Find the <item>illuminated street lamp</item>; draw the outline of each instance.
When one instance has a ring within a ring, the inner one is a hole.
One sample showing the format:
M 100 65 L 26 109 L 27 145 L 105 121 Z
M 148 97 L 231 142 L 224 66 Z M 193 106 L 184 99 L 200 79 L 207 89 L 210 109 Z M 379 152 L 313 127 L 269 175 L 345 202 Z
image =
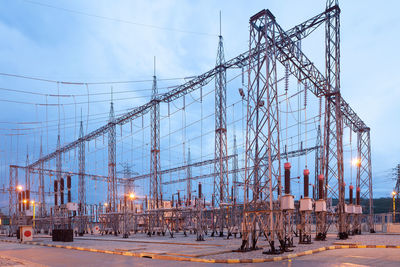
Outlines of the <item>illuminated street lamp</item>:
M 395 197 L 398 193 L 394 191 L 392 192 L 393 204 L 393 217 L 392 222 L 395 223 Z
M 23 189 L 24 188 L 20 185 L 19 185 L 16 187 L 17 191 L 21 192 Z
M 131 200 L 135 199 L 135 194 L 134 193 L 130 193 L 129 196 L 129 197 Z

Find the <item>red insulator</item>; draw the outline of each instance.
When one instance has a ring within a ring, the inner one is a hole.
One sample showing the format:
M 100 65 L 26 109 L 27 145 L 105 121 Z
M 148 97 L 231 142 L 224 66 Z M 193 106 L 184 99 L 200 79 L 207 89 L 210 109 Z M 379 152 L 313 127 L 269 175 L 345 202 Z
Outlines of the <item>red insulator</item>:
M 285 169 L 289 169 L 290 171 L 291 165 L 289 162 L 285 162 L 287 163 L 284 163 L 284 167 Z
M 201 199 L 202 197 L 202 185 L 200 182 L 198 185 L 198 198 Z
M 319 175 L 318 175 L 319 191 L 319 198 L 320 200 L 324 199 L 324 187 L 323 189 L 324 184 L 323 186 L 324 180 L 324 176 L 325 175 L 321 174 Z
M 71 176 L 67 176 L 67 196 L 68 202 L 72 202 L 72 198 L 71 185 Z
M 361 191 L 360 187 L 357 187 L 356 192 L 356 205 L 360 205 L 360 191 Z
M 309 177 L 310 171 L 307 169 L 305 169 L 303 173 L 304 173 L 304 197 L 308 197 L 309 195 Z
M 285 168 L 284 172 L 285 180 L 285 194 L 290 194 L 290 172 L 291 164 L 288 162 L 287 161 L 284 165 L 284 170 Z
M 57 206 L 58 206 L 58 181 L 56 180 L 54 180 L 54 205 Z

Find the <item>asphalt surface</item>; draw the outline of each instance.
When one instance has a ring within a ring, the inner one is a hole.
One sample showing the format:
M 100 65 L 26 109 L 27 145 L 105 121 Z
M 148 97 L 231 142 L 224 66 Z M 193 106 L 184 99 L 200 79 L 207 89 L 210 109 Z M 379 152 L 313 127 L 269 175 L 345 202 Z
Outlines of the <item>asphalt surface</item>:
M 221 266 L 227 264 L 217 264 L 197 263 L 170 261 L 165 261 L 116 255 L 112 255 L 100 253 L 70 250 L 59 248 L 40 247 L 32 245 L 18 244 L 0 243 L 0 258 L 19 260 L 15 265 L 36 266 L 137 266 Z M 307 256 L 299 257 L 288 261 L 254 264 L 230 264 L 230 266 L 308 266 L 314 267 L 319 266 L 400 266 L 400 249 L 395 249 L 379 248 L 377 249 L 343 249 L 327 251 Z M 8 262 L 8 265 L 0 265 L 1 266 L 14 266 Z

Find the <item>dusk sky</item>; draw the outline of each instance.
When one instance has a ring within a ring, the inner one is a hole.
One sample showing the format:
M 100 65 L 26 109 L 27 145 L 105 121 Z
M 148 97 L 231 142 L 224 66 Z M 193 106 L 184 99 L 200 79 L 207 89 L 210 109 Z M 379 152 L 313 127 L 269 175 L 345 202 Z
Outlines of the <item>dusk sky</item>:
M 30 163 L 39 157 L 40 140 L 42 135 L 44 154 L 55 150 L 59 116 L 60 122 L 62 145 L 77 139 L 81 117 L 87 133 L 108 122 L 111 85 L 112 87 L 116 116 L 150 101 L 153 70 L 153 61 L 156 56 L 156 72 L 160 93 L 165 93 L 169 87 L 184 83 L 188 77 L 199 75 L 213 68 L 215 64 L 219 31 L 219 11 L 222 11 L 222 34 L 224 39 L 225 59 L 228 60 L 248 50 L 249 32 L 249 18 L 262 9 L 270 9 L 283 29 L 288 29 L 322 12 L 325 8 L 325 0 L 283 1 L 137 1 L 17 0 L 13 1 L 1 0 L 0 5 L 0 165 L 0 189 L 8 187 L 8 164 L 25 165 L 27 149 Z M 398 52 L 400 21 L 398 12 L 400 5 L 398 1 L 349 1 L 340 1 L 341 15 L 341 91 L 343 97 L 371 130 L 372 161 L 374 197 L 389 197 L 395 183 L 389 170 L 400 162 L 400 142 L 396 141 L 400 131 L 400 111 L 399 68 L 400 56 Z M 133 154 L 147 149 L 145 145 L 132 145 L 147 138 L 139 129 L 136 136 L 128 124 L 124 129 L 117 127 L 119 158 L 122 163 L 129 160 L 136 166 L 135 158 L 142 160 L 144 156 Z M 226 76 L 234 81 L 228 84 L 228 116 L 238 136 L 238 144 L 243 144 L 242 122 L 234 122 L 232 116 L 240 117 L 241 105 L 237 90 L 241 83 L 237 70 Z M 302 44 L 304 52 L 324 74 L 324 25 Z M 213 117 L 204 119 L 204 147 L 200 156 L 199 139 L 190 143 L 192 161 L 211 158 L 213 151 Z M 106 136 L 90 143 L 88 150 L 99 154 L 88 156 L 87 171 L 107 176 L 105 161 L 107 150 L 98 148 L 108 141 Z M 170 133 L 162 145 L 167 142 L 176 160 L 163 165 L 178 166 L 182 148 L 173 151 L 171 143 L 179 143 L 180 138 Z M 204 116 L 214 111 L 213 80 L 202 94 L 209 92 L 210 105 L 204 104 Z M 161 124 L 161 136 L 166 136 L 167 128 L 181 123 L 181 114 L 175 119 Z M 84 84 L 77 85 L 12 77 L 9 74 L 56 81 L 79 82 Z M 349 135 L 346 127 L 345 133 L 346 169 L 350 158 Z M 198 115 L 198 109 L 186 110 L 187 124 Z M 0 209 L 8 207 L 8 196 L 0 193 Z M 188 129 L 185 135 L 194 137 L 200 130 L 194 127 Z M 133 128 L 145 127 L 149 123 L 138 120 L 133 122 Z M 356 155 L 356 135 L 352 134 L 352 154 Z M 317 111 L 318 102 L 315 98 L 308 103 Z M 161 117 L 166 119 L 167 105 L 161 107 Z M 135 171 L 143 175 L 147 163 Z M 196 91 L 191 98 L 187 96 L 188 102 L 200 95 Z M 72 152 L 63 159 L 67 161 L 76 155 Z M 232 151 L 232 140 L 230 132 L 228 150 Z M 132 81 L 127 83 L 108 83 L 112 81 Z M 76 162 L 65 164 L 76 169 Z M 123 138 L 124 134 L 129 134 L 129 138 Z M 355 179 L 354 168 L 351 179 Z M 95 198 L 98 203 L 103 198 Z M 187 152 L 188 145 L 182 150 Z

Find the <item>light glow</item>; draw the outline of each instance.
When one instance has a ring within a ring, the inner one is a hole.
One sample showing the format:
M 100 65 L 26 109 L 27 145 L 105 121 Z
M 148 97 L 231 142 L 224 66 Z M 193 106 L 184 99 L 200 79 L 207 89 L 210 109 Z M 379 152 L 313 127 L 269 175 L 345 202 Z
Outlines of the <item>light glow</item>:
M 355 158 L 353 159 L 352 160 L 352 164 L 353 166 L 357 166 L 357 167 L 361 165 L 361 160 L 359 158 Z

